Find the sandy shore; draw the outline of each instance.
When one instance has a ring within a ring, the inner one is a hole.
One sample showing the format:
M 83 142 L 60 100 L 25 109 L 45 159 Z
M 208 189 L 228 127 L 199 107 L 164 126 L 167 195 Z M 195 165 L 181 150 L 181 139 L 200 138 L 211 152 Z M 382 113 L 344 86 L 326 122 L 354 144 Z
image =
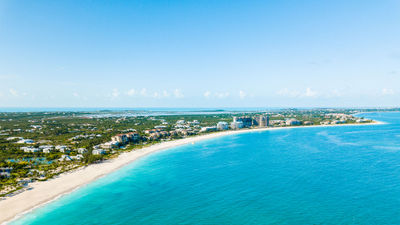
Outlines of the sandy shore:
M 248 129 L 233 131 L 227 131 L 192 137 L 156 144 L 148 147 L 121 154 L 117 158 L 109 160 L 99 164 L 93 164 L 89 166 L 78 169 L 68 173 L 62 174 L 56 178 L 42 182 L 36 182 L 29 185 L 32 189 L 0 201 L 0 223 L 5 224 L 6 222 L 17 218 L 24 213 L 28 212 L 33 209 L 49 202 L 64 194 L 68 193 L 101 177 L 110 173 L 146 155 L 178 146 L 213 138 L 242 133 L 253 132 L 258 132 L 267 130 L 290 129 L 310 127 L 354 126 L 380 124 L 384 124 L 380 122 L 374 122 L 376 123 L 360 124 L 323 125 L 313 126 L 300 126 L 292 127 L 270 128 Z

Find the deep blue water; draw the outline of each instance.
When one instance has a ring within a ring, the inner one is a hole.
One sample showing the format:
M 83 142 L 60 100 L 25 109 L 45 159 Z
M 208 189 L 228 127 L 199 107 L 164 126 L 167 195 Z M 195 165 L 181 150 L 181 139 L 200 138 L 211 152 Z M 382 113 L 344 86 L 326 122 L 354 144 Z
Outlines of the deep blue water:
M 400 113 L 370 113 L 365 116 L 389 123 L 382 125 L 289 129 L 233 135 L 176 148 L 146 157 L 116 172 L 28 214 L 13 224 L 187 224 L 382 224 L 400 224 Z

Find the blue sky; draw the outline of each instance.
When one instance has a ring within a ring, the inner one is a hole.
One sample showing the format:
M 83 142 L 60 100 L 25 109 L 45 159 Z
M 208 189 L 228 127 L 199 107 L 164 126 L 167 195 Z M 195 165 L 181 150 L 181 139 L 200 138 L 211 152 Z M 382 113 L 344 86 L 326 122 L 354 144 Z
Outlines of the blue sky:
M 61 1 L 0 0 L 0 106 L 5 107 L 326 107 L 399 106 L 400 94 L 400 0 L 346 0 L 324 1 L 319 0 L 233 1 L 206 0 L 200 1 Z

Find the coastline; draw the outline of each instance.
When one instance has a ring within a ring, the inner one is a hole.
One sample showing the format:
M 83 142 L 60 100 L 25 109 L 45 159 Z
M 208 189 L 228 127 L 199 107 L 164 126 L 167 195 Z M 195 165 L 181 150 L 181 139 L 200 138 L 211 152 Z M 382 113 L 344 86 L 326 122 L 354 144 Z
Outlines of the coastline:
M 129 152 L 123 153 L 117 157 L 98 164 L 94 164 L 84 167 L 62 174 L 55 178 L 44 182 L 34 182 L 28 186 L 33 188 L 1 201 L 0 202 L 0 223 L 5 224 L 13 220 L 17 219 L 24 214 L 36 208 L 53 201 L 64 195 L 69 193 L 123 167 L 143 157 L 154 153 L 195 142 L 236 134 L 274 130 L 318 127 L 354 126 L 374 125 L 385 124 L 384 122 L 375 121 L 371 123 L 353 124 L 319 125 L 266 128 L 248 129 L 213 133 L 176 140 L 156 144 L 140 149 L 134 150 Z

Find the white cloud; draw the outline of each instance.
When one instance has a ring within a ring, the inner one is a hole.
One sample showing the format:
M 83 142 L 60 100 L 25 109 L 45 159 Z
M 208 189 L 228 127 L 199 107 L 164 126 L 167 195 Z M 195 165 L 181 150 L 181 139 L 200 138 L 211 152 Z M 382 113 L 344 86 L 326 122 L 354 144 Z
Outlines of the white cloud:
M 12 96 L 18 97 L 19 96 L 18 91 L 12 88 L 10 88 L 9 91 Z
M 383 96 L 384 95 L 394 95 L 395 93 L 393 89 L 383 88 L 381 92 Z
M 183 98 L 184 96 L 182 92 L 178 89 L 175 89 L 173 93 L 176 99 L 177 98 Z
M 221 98 L 225 98 L 229 96 L 231 94 L 228 92 L 224 92 L 222 93 L 218 93 L 214 94 L 217 96 L 215 97 Z
M 163 93 L 163 97 L 170 97 L 170 93 L 168 91 L 164 90 Z
M 211 94 L 211 92 L 209 91 L 205 91 L 207 92 L 204 92 L 203 96 L 206 98 L 210 98 Z
M 212 93 L 211 91 L 207 90 L 207 91 L 203 93 L 203 96 L 206 98 L 225 98 L 230 96 L 230 93 L 228 92 L 220 92 Z
M 116 89 L 113 89 L 111 96 L 114 98 L 115 98 L 119 97 L 120 93 L 118 89 L 114 88 Z
M 126 95 L 130 96 L 134 96 L 136 94 L 136 90 L 132 88 L 133 89 L 128 90 L 126 93 Z
M 152 96 L 150 97 L 157 98 L 167 98 L 171 96 L 171 94 L 167 91 L 165 90 L 161 92 L 154 92 Z
M 142 88 L 140 92 L 140 95 L 143 96 L 147 96 L 147 89 L 146 88 Z
M 300 95 L 301 94 L 297 91 L 291 91 L 287 88 L 284 88 L 280 90 L 277 93 L 278 95 L 286 97 L 299 97 Z
M 71 95 L 74 95 L 72 96 L 80 100 L 88 101 L 88 98 L 84 96 L 81 96 L 79 93 L 75 92 Z M 32 96 L 33 98 L 35 97 L 33 96 Z
M 158 92 L 154 92 L 152 97 L 156 98 L 160 98 L 161 97 L 159 93 Z
M 343 92 L 336 89 L 335 89 L 332 91 L 331 92 L 328 96 L 329 97 L 342 97 L 343 96 Z
M 143 97 L 156 98 L 168 98 L 172 96 L 176 97 L 177 98 L 183 98 L 184 96 L 182 92 L 178 89 L 175 89 L 172 93 L 166 90 L 151 92 L 153 91 L 149 92 L 146 88 L 139 89 L 141 90 L 135 90 L 133 88 L 124 93 L 128 96 L 133 96 L 138 95 Z
M 281 96 L 294 98 L 299 97 L 315 97 L 319 94 L 317 92 L 312 90 L 312 89 L 308 87 L 304 92 L 300 92 L 296 90 L 290 90 L 287 88 L 282 89 L 277 92 L 277 94 Z
M 312 90 L 312 89 L 308 87 L 306 90 L 305 94 L 303 95 L 306 97 L 315 97 L 317 94 L 318 93 Z
M 248 95 L 243 91 L 241 90 L 240 89 L 239 94 L 240 98 L 243 99 Z

